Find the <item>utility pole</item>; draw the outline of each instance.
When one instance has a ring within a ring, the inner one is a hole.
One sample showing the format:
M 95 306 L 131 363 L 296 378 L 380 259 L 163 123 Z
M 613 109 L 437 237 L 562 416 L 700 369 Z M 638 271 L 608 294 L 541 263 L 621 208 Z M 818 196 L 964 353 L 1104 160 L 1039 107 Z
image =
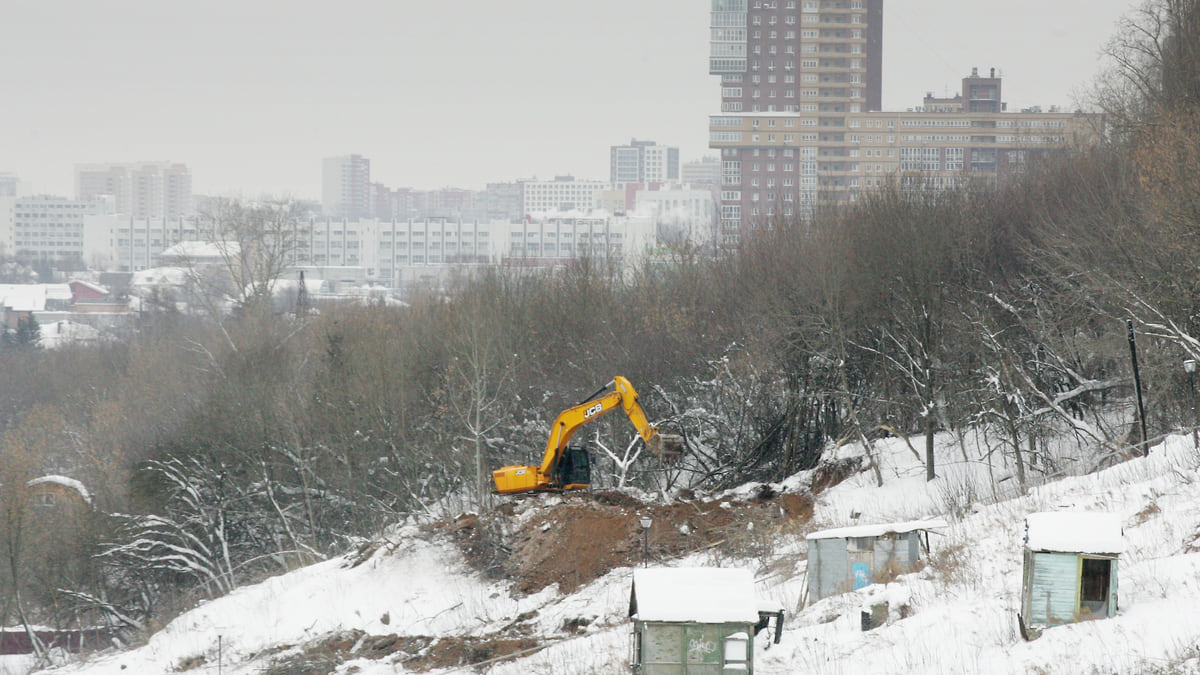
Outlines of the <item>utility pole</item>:
M 1148 446 L 1147 430 L 1144 407 L 1142 389 L 1138 364 L 1133 323 L 1131 319 L 1127 319 L 1128 342 L 1130 347 L 1132 367 L 1134 378 L 1141 438 L 1140 443 L 1142 456 L 1147 456 L 1149 451 Z

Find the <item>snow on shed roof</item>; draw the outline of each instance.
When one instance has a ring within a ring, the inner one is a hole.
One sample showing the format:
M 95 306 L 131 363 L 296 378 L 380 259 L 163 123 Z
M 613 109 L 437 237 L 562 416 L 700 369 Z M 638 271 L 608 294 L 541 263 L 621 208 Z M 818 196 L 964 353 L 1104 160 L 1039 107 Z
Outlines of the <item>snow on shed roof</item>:
M 647 568 L 635 570 L 630 605 L 630 615 L 644 621 L 715 623 L 739 622 L 754 623 L 758 621 L 758 606 L 755 594 L 753 576 L 749 570 L 732 568 Z
M 1118 554 L 1126 550 L 1120 519 L 1116 514 L 1101 512 L 1063 512 L 1031 513 L 1026 518 L 1026 547 L 1032 550 L 1084 553 L 1097 553 Z
M 891 523 L 845 527 L 814 532 L 807 535 L 806 539 L 818 539 L 880 536 L 889 533 L 904 533 L 913 531 L 945 528 L 949 525 L 943 518 L 930 519 Z

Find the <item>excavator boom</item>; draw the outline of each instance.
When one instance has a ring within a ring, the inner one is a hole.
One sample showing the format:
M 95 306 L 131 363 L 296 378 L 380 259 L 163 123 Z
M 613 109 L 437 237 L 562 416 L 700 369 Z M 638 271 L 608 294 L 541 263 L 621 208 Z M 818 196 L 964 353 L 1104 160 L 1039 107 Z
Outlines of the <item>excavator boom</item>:
M 661 433 L 650 423 L 637 399 L 637 394 L 629 380 L 617 375 L 610 383 L 583 402 L 562 411 L 553 422 L 540 466 L 507 466 L 493 472 L 495 491 L 502 494 L 538 491 L 561 491 L 587 488 L 590 484 L 589 463 L 585 448 L 568 445 L 571 438 L 585 424 L 600 418 L 618 407 L 622 408 L 648 446 L 657 452 L 661 446 L 682 447 L 682 437 Z

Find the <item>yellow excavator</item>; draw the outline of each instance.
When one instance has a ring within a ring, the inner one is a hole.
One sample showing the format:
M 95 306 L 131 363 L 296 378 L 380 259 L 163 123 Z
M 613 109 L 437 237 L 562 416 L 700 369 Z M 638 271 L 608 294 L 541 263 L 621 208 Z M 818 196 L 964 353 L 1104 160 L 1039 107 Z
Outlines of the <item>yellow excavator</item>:
M 619 406 L 623 408 L 648 448 L 657 455 L 681 453 L 684 446 L 683 438 L 677 435 L 660 433 L 649 421 L 637 400 L 638 396 L 629 380 L 621 376 L 615 376 L 613 380 L 580 403 L 561 412 L 553 422 L 541 466 L 507 466 L 493 471 L 495 492 L 502 494 L 545 491 L 556 492 L 589 488 L 590 484 L 590 463 L 586 448 L 581 445 L 570 445 L 571 438 L 580 427 L 605 415 Z

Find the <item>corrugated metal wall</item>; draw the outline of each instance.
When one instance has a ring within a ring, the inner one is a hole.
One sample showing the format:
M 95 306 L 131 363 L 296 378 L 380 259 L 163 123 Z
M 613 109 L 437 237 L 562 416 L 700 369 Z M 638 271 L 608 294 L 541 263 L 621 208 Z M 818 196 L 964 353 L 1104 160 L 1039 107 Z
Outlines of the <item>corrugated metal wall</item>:
M 919 558 L 918 532 L 908 532 L 879 537 L 875 539 L 874 548 L 874 562 L 873 569 L 877 576 L 890 566 L 891 570 L 898 574 L 907 572 Z
M 858 588 L 865 584 L 873 583 L 877 579 L 908 572 L 920 557 L 920 533 L 916 531 L 866 539 L 870 548 L 863 552 L 851 552 L 848 539 L 838 538 L 808 540 L 808 593 L 810 602 Z M 867 569 L 855 575 L 854 563 L 859 563 Z
M 845 539 L 836 538 L 834 539 L 818 539 L 808 540 L 808 577 L 810 602 L 850 590 L 849 565 L 849 558 Z
M 1077 606 L 1079 565 L 1079 556 L 1074 554 L 1060 553 L 1034 552 L 1032 556 L 1032 572 L 1028 592 L 1029 624 L 1036 626 L 1051 626 L 1074 621 Z

